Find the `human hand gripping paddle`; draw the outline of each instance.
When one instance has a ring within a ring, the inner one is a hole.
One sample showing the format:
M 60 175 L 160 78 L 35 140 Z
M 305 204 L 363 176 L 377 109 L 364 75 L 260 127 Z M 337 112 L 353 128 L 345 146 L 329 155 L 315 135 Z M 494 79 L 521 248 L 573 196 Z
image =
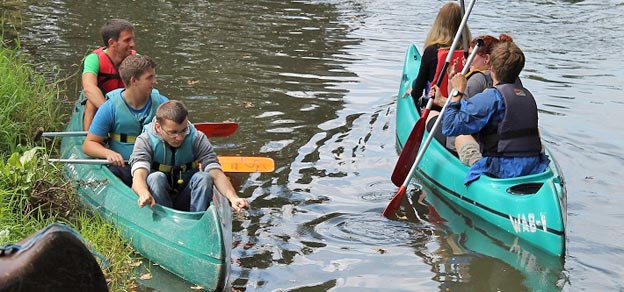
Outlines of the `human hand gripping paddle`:
M 405 180 L 386 208 L 383 212 L 383 216 L 388 218 L 392 214 L 394 214 L 399 207 L 408 185 L 415 171 L 427 148 L 434 136 L 432 133 L 436 132 L 442 120 L 442 117 L 446 109 L 452 98 L 450 96 L 452 96 L 458 91 L 454 88 L 453 90 L 443 106 L 438 117 L 435 122 L 431 131 L 423 145 L 419 150 L 416 159 L 411 168 Z M 465 75 L 469 70 L 470 65 L 476 55 L 479 48 L 484 42 L 480 39 L 479 39 L 468 59 L 461 73 Z
M 400 186 L 405 180 L 410 169 L 414 162 L 423 137 L 427 118 L 433 103 L 433 98 L 430 98 L 418 121 L 413 128 L 400 154 L 392 174 L 391 179 L 396 186 Z M 447 69 L 459 42 L 460 36 L 465 32 L 464 28 L 476 0 L 472 0 L 469 4 L 468 8 L 464 15 L 457 31 L 443 67 L 435 84 L 440 87 L 444 77 L 447 75 L 441 73 L 448 71 Z

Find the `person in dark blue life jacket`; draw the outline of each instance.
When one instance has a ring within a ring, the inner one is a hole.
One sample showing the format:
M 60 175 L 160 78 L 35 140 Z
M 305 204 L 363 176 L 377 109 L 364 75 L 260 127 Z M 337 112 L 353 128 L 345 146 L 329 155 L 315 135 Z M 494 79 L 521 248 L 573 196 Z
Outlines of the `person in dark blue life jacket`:
M 467 86 L 466 77 L 462 74 L 455 74 L 451 80 L 451 86 L 458 91 L 451 99 L 447 111 L 443 116 L 443 124 L 442 133 L 447 136 L 470 135 L 477 136 L 477 141 L 471 136 L 458 137 L 455 144 L 460 160 L 471 167 L 465 180 L 466 185 L 484 174 L 496 178 L 509 178 L 538 173 L 545 171 L 550 161 L 543 151 L 538 128 L 538 115 L 536 102 L 532 94 L 517 81 L 520 73 L 525 64 L 525 56 L 519 47 L 513 42 L 499 42 L 492 50 L 490 58 L 491 67 L 490 71 L 494 86 L 466 100 L 462 98 Z
M 86 155 L 97 158 L 105 158 L 110 162 L 109 169 L 127 185 L 131 187 L 132 181 L 130 166 L 125 162 L 130 158 L 136 138 L 142 131 L 144 126 L 152 120 L 156 113 L 157 108 L 168 99 L 153 87 L 156 85 L 155 71 L 156 63 L 149 57 L 144 55 L 140 56 L 133 55 L 124 59 L 119 69 L 121 76 L 127 86 L 121 89 L 116 89 L 106 94 L 106 101 L 97 112 L 90 127 L 82 148 Z
M 115 89 L 125 87 L 118 71 L 118 67 L 127 56 L 136 54 L 135 48 L 135 40 L 134 27 L 129 21 L 122 19 L 111 19 L 102 26 L 101 31 L 103 46 L 96 49 L 85 57 L 83 66 L 82 83 L 84 94 L 86 98 L 85 103 L 85 111 L 83 119 L 83 126 L 85 131 L 88 131 L 95 114 L 105 101 L 105 95 L 109 92 Z
M 204 133 L 197 131 L 188 120 L 188 111 L 182 102 L 172 100 L 162 104 L 158 109 L 154 120 L 144 127 L 144 131 L 137 139 L 130 160 L 132 167 L 133 182 L 132 189 L 139 195 L 138 204 L 141 208 L 148 204 L 152 208 L 156 203 L 168 207 L 180 210 L 195 212 L 205 211 L 209 206 L 213 196 L 213 186 L 230 201 L 233 208 L 237 211 L 249 205 L 247 200 L 239 197 L 229 180 L 222 170 L 213 147 Z

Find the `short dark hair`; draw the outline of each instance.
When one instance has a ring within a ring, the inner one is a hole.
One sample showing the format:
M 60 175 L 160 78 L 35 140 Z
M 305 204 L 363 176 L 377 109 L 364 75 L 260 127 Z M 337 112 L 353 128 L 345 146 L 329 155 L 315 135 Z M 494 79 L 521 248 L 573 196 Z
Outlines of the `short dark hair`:
M 119 70 L 119 74 L 125 85 L 127 88 L 130 84 L 131 77 L 140 78 L 147 69 L 155 69 L 156 63 L 149 57 L 145 55 L 130 55 L 124 59 L 120 65 Z
M 180 124 L 184 122 L 184 120 L 188 118 L 188 111 L 185 105 L 181 101 L 173 100 L 169 100 L 160 105 L 157 110 L 156 115 L 157 123 L 162 124 L 166 120 L 170 120 L 176 122 L 174 123 Z
M 101 29 L 101 33 L 103 41 L 105 47 L 108 47 L 108 40 L 111 39 L 117 41 L 122 31 L 130 30 L 128 31 L 134 31 L 134 27 L 129 21 L 122 19 L 111 19 L 104 24 Z
M 521 49 L 513 42 L 500 42 L 492 48 L 491 57 L 492 69 L 494 72 L 497 80 L 501 83 L 514 83 L 519 76 L 520 73 L 524 67 L 525 63 L 525 57 Z

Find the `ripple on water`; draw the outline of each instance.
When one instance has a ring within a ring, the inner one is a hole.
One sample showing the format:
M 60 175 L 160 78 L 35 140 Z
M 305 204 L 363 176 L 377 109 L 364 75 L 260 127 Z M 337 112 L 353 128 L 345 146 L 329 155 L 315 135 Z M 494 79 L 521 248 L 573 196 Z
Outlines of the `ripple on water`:
M 350 247 L 358 243 L 368 246 L 384 246 L 407 245 L 416 241 L 422 241 L 423 237 L 429 237 L 432 232 L 423 232 L 412 225 L 405 222 L 393 221 L 386 219 L 378 213 L 365 212 L 361 214 L 339 213 L 331 213 L 305 223 L 304 227 L 311 236 L 328 241 L 339 243 L 348 243 Z

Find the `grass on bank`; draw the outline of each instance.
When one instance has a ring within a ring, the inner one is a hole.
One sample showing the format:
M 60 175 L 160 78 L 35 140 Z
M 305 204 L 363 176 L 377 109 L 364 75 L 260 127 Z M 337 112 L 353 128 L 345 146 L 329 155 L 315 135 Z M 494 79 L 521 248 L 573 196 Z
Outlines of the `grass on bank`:
M 110 291 L 130 291 L 135 285 L 134 280 L 128 276 L 132 274 L 132 263 L 136 261 L 132 249 L 122 240 L 118 231 L 100 216 L 79 207 L 77 198 L 70 183 L 62 177 L 62 165 L 47 164 L 47 155 L 57 155 L 54 145 L 47 148 L 36 146 L 34 138 L 37 128 L 42 127 L 48 131 L 61 130 L 63 123 L 64 85 L 57 81 L 50 82 L 32 69 L 36 66 L 29 63 L 20 49 L 19 42 L 8 46 L 0 35 L 0 245 L 17 242 L 54 222 L 62 222 L 74 228 L 106 259 L 108 266 L 101 265 L 109 284 Z

